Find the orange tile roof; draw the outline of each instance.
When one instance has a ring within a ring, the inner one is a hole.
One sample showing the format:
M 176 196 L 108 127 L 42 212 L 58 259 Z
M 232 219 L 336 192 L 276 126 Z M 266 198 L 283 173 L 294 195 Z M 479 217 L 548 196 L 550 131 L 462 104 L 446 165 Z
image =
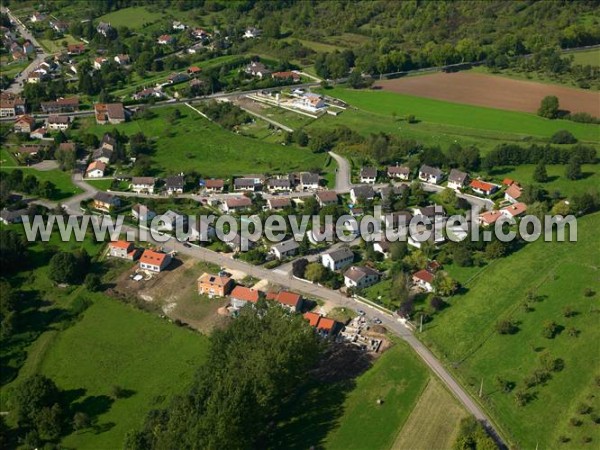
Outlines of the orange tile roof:
M 229 297 L 233 298 L 254 303 L 258 302 L 259 296 L 259 291 L 242 286 L 236 286 L 231 293 Z
M 495 210 L 496 211 L 489 211 L 484 213 L 479 216 L 482 222 L 486 224 L 492 224 L 496 222 L 502 215 L 500 212 Z
M 274 300 L 282 304 L 294 307 L 297 307 L 301 300 L 301 296 L 295 293 L 287 291 L 281 291 L 277 293 L 273 299 Z
M 516 184 L 513 184 L 506 190 L 506 194 L 512 198 L 516 200 L 520 197 L 522 193 L 522 189 Z
M 110 246 L 116 248 L 125 249 L 125 250 L 129 249 L 130 246 L 133 245 L 131 242 L 129 242 L 122 240 L 117 240 L 119 241 L 114 241 L 110 243 Z
M 477 179 L 473 180 L 472 180 L 470 184 L 471 188 L 476 189 L 483 191 L 491 191 L 495 186 L 495 185 Z
M 335 320 L 325 317 L 320 317 L 320 319 L 317 325 L 317 329 L 322 330 L 329 332 L 332 331 L 335 326 Z
M 161 266 L 168 254 L 156 252 L 152 250 L 145 250 L 140 259 L 140 263 L 143 263 L 153 265 Z
M 413 273 L 413 278 L 416 278 L 430 284 L 433 282 L 434 278 L 434 274 L 424 269 L 420 270 L 414 274 Z
M 102 171 L 105 171 L 106 169 L 106 165 L 104 162 L 100 161 L 94 161 L 88 165 L 86 172 L 89 172 L 93 170 L 98 169 Z
M 312 312 L 305 312 L 303 316 L 305 319 L 309 321 L 309 325 L 315 327 L 316 327 L 321 317 L 319 314 Z
M 513 217 L 519 216 L 520 215 L 524 213 L 527 209 L 527 205 L 521 202 L 519 202 L 512 205 L 506 207 L 501 210 L 507 212 Z
M 505 178 L 502 183 L 502 184 L 506 186 L 510 186 L 515 183 L 514 180 L 513 180 L 509 178 Z

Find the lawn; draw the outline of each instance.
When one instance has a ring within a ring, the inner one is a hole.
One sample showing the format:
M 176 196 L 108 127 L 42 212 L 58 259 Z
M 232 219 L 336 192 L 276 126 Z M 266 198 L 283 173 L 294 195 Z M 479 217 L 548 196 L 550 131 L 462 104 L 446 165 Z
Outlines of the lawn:
M 147 25 L 162 19 L 163 15 L 161 13 L 150 11 L 148 8 L 141 6 L 124 8 L 104 15 L 98 18 L 99 21 L 111 23 L 113 27 L 117 27 L 125 26 L 131 29 L 140 29 Z
M 399 119 L 413 113 L 421 123 L 410 125 L 405 122 L 396 124 L 396 129 L 402 133 L 407 130 L 472 137 L 472 138 L 519 139 L 530 137 L 546 139 L 559 130 L 566 129 L 572 132 L 579 140 L 597 143 L 600 139 L 600 132 L 597 125 L 582 124 L 564 120 L 551 120 L 542 118 L 532 114 L 466 105 L 388 92 L 369 90 L 356 90 L 337 87 L 323 92 L 330 96 L 342 99 L 370 116 L 370 120 L 360 121 L 353 120 L 347 125 L 356 127 L 357 131 L 373 131 L 373 123 L 379 121 L 390 121 L 395 114 Z M 336 118 L 340 124 L 353 117 L 346 111 Z
M 38 41 L 42 47 L 43 47 L 50 53 L 57 53 L 66 50 L 62 43 L 67 41 L 67 44 L 76 44 L 81 42 L 81 41 L 66 33 L 63 37 L 57 39 L 51 40 L 43 38 L 38 39 Z
M 55 185 L 56 189 L 55 193 L 51 196 L 50 200 L 59 201 L 80 193 L 83 191 L 72 183 L 70 173 L 64 172 L 57 169 L 46 171 L 40 171 L 30 167 L 19 167 L 19 170 L 22 170 L 24 176 L 33 175 L 37 178 L 39 182 L 50 181 Z M 2 168 L 0 171 L 7 173 L 15 169 L 10 169 Z
M 408 449 L 415 450 L 450 449 L 455 441 L 459 423 L 462 418 L 468 415 L 457 401 L 436 378 L 431 378 L 427 386 L 405 424 L 401 430 L 392 448 L 400 450 Z
M 589 416 L 578 416 L 576 409 L 580 403 L 588 403 L 598 412 L 600 405 L 597 386 L 594 381 L 599 363 L 598 342 L 600 335 L 597 316 L 600 281 L 598 270 L 600 266 L 600 239 L 597 232 L 600 225 L 600 213 L 578 219 L 578 243 L 536 242 L 503 259 L 497 260 L 485 267 L 479 275 L 466 284 L 466 292 L 449 299 L 450 306 L 426 326 L 422 339 L 448 366 L 456 368 L 455 374 L 475 396 L 484 380 L 483 404 L 511 442 L 521 448 L 555 448 L 558 444 L 558 436 L 565 436 L 571 439 L 560 448 L 582 448 L 583 439 L 588 436 L 598 443 L 600 436 Z M 523 380 L 540 366 L 540 355 L 545 352 L 564 361 L 564 370 L 553 373 L 545 383 L 527 389 Z M 509 318 L 514 320 L 519 330 L 513 335 L 500 335 L 495 330 L 496 321 Z M 542 330 L 547 320 L 559 324 L 559 334 L 553 339 L 542 337 Z M 496 381 L 498 376 L 516 385 L 511 393 L 502 393 Z M 531 399 L 525 406 L 517 406 L 514 394 L 523 390 Z M 522 306 L 528 291 L 534 292 L 535 300 L 530 301 L 533 311 L 527 312 Z M 569 425 L 570 417 L 578 417 L 584 422 L 579 428 Z M 574 315 L 565 318 L 565 306 L 575 311 Z M 596 293 L 591 297 L 583 295 L 587 287 Z
M 261 172 L 270 173 L 283 173 L 302 170 L 322 169 L 327 159 L 327 154 L 314 154 L 308 148 L 287 147 L 237 135 L 203 118 L 191 109 L 184 106 L 177 106 L 183 116 L 171 125 L 169 118 L 175 108 L 161 108 L 154 110 L 158 116 L 148 120 L 139 119 L 116 126 L 119 131 L 132 134 L 142 131 L 146 136 L 156 139 L 156 151 L 152 156 L 154 175 L 164 175 L 195 170 L 205 177 L 229 177 L 240 174 Z M 80 130 L 84 132 L 92 132 L 100 137 L 108 128 L 93 123 L 89 118 L 82 122 Z
M 567 56 L 572 55 L 574 58 L 574 64 L 600 66 L 600 51 L 599 47 L 594 49 L 575 52 L 570 52 L 566 54 Z

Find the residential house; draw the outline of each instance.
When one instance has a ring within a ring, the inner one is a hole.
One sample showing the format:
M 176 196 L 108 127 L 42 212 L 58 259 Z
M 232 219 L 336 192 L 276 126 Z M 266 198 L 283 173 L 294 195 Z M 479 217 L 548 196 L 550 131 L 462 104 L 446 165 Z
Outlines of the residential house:
M 29 136 L 32 139 L 43 139 L 48 135 L 48 131 L 46 128 L 40 127 L 42 128 L 38 128 L 30 133 Z
M 302 308 L 303 303 L 303 299 L 301 295 L 285 290 L 281 290 L 283 291 L 275 292 L 271 291 L 267 293 L 266 298 L 268 300 L 274 301 L 278 303 L 283 307 L 287 309 L 291 312 L 299 312 Z
M 293 105 L 298 108 L 311 112 L 318 112 L 323 110 L 327 106 L 322 96 L 312 93 L 306 93 L 297 99 L 293 101 Z
M 300 76 L 298 73 L 291 71 L 282 71 L 280 72 L 276 72 L 272 73 L 272 78 L 279 81 L 289 81 L 296 82 L 300 81 Z
M 149 222 L 156 216 L 155 212 L 149 209 L 144 205 L 138 203 L 132 207 L 131 211 L 133 218 L 141 222 Z
M 315 194 L 320 207 L 324 207 L 330 205 L 334 205 L 338 204 L 338 196 L 336 192 L 331 190 L 327 190 L 323 191 L 319 191 Z
M 494 210 L 492 211 L 487 211 L 483 213 L 481 213 L 478 217 L 479 224 L 485 227 L 492 225 L 500 218 L 504 216 L 503 215 L 500 211 Z
M 233 212 L 247 209 L 252 206 L 252 201 L 249 197 L 241 196 L 239 197 L 235 197 L 227 198 L 225 202 L 223 203 L 222 208 L 225 212 Z
M 420 216 L 427 217 L 432 222 L 441 220 L 445 217 L 446 213 L 442 205 L 432 204 L 434 205 L 421 206 L 413 208 L 413 212 L 415 216 Z
M 234 190 L 236 191 L 255 192 L 261 186 L 256 183 L 254 179 L 250 178 L 236 178 L 234 181 Z
M 243 37 L 247 39 L 256 38 L 261 36 L 262 32 L 261 30 L 254 27 L 247 27 L 245 31 Z
M 427 239 L 423 239 L 424 236 L 415 236 L 409 235 L 407 243 L 412 247 L 420 249 L 424 246 L 426 242 L 435 248 L 444 243 L 447 239 L 442 235 L 437 236 L 433 231 Z
M 175 84 L 184 82 L 189 80 L 190 78 L 188 74 L 186 73 L 171 73 L 167 78 L 167 82 L 170 84 Z
M 139 261 L 139 265 L 140 269 L 159 273 L 164 270 L 168 267 L 172 260 L 172 256 L 169 254 L 158 252 L 149 249 L 145 249 Z
M 84 53 L 86 49 L 85 44 L 81 43 L 77 43 L 73 44 L 69 44 L 67 47 L 67 51 L 68 55 L 80 55 Z
M 28 115 L 20 115 L 15 121 L 13 125 L 13 130 L 17 133 L 25 133 L 29 134 L 34 129 L 35 125 L 35 120 L 32 116 Z
M 350 248 L 346 247 L 342 247 L 342 248 L 323 254 L 321 260 L 323 266 L 333 271 L 340 270 L 352 264 L 354 260 L 354 253 Z
M 173 44 L 175 40 L 174 37 L 171 36 L 167 34 L 165 34 L 158 37 L 157 42 L 160 45 L 171 45 Z
M 300 176 L 300 185 L 301 189 L 305 191 L 310 190 L 315 190 L 319 188 L 320 177 L 318 173 L 303 172 Z
M 54 101 L 42 102 L 40 106 L 43 112 L 47 114 L 52 114 L 79 111 L 79 97 L 71 97 L 69 98 L 60 98 Z
M 36 145 L 26 144 L 21 146 L 20 146 L 17 152 L 18 157 L 19 156 L 24 156 L 33 157 L 37 155 L 43 148 L 41 145 Z
M 12 54 L 13 61 L 18 62 L 23 62 L 27 61 L 27 55 L 20 51 L 13 51 Z
M 272 246 L 269 252 L 274 255 L 277 259 L 281 260 L 294 255 L 298 253 L 299 244 L 293 239 L 288 240 L 280 242 Z
M 378 253 L 383 254 L 384 258 L 388 258 L 390 256 L 391 246 L 391 242 L 385 239 L 386 238 L 382 238 L 373 242 L 373 250 Z
M 100 178 L 104 177 L 105 172 L 107 168 L 107 164 L 103 162 L 98 160 L 90 163 L 87 168 L 85 174 L 86 178 Z
M 360 186 L 356 186 L 351 189 L 350 194 L 351 199 L 353 203 L 362 203 L 366 201 L 374 199 L 375 193 L 371 185 L 362 185 Z
M 185 182 L 183 174 L 172 176 L 166 178 L 165 183 L 165 188 L 168 195 L 182 194 L 184 191 Z
M 201 71 L 201 68 L 197 66 L 190 66 L 187 70 L 187 74 L 190 76 L 196 76 L 200 75 Z
M 244 252 L 250 250 L 256 246 L 256 241 L 251 240 L 246 237 L 242 237 L 238 232 L 230 241 L 225 242 L 227 246 L 231 248 L 232 251 L 237 252 Z
M 451 169 L 448 178 L 448 188 L 456 190 L 460 190 L 465 187 L 468 180 L 468 174 L 457 169 Z
M 380 273 L 375 270 L 365 266 L 351 266 L 344 274 L 344 283 L 346 287 L 361 289 L 368 287 L 378 282 L 380 278 Z
M 161 215 L 157 216 L 159 220 L 159 224 L 158 229 L 164 231 L 174 231 L 178 229 L 182 231 L 188 221 L 188 217 L 171 210 L 169 210 Z
M 433 292 L 434 288 L 433 283 L 434 283 L 435 275 L 431 272 L 427 270 L 423 269 L 424 270 L 420 270 L 412 275 L 412 280 L 415 285 L 419 288 L 427 292 Z
M 93 208 L 99 210 L 109 212 L 114 208 L 120 206 L 121 202 L 119 198 L 111 194 L 105 192 L 99 191 L 101 192 L 97 192 L 93 198 Z
M 112 27 L 110 23 L 108 23 L 100 22 L 97 27 L 96 29 L 98 33 L 104 35 L 102 36 L 107 37 L 110 33 L 112 31 Z
M 139 253 L 139 249 L 135 249 L 134 243 L 122 240 L 117 240 L 119 241 L 114 241 L 109 244 L 109 256 L 128 260 L 133 261 L 138 257 Z
M 518 202 L 522 194 L 522 189 L 517 183 L 513 183 L 506 189 L 505 194 L 505 199 L 514 204 Z
M 413 217 L 412 213 L 408 211 L 402 210 L 392 212 L 385 215 L 385 222 L 386 228 L 397 230 L 407 230 Z
M 28 74 L 26 81 L 26 83 L 33 84 L 39 84 L 45 77 L 45 75 L 37 71 L 33 71 Z
M 231 302 L 231 306 L 236 309 L 240 309 L 249 303 L 256 304 L 260 298 L 260 291 L 239 285 L 234 287 L 229 295 Z
M 510 218 L 515 218 L 525 213 L 527 209 L 527 205 L 521 202 L 517 202 L 501 209 L 500 211 L 503 216 Z
M 206 295 L 210 298 L 217 297 L 224 297 L 230 293 L 234 286 L 234 280 L 229 275 L 222 273 L 215 275 L 207 273 L 203 273 L 197 280 L 198 286 L 198 293 L 201 295 Z
M 93 65 L 94 69 L 99 70 L 101 69 L 104 64 L 108 62 L 108 58 L 104 57 L 95 57 Z
M 126 118 L 126 113 L 122 103 L 111 103 L 107 104 L 99 103 L 94 104 L 96 123 L 99 124 L 117 124 L 125 122 Z
M 360 174 L 360 179 L 361 183 L 363 183 L 374 184 L 376 180 L 378 172 L 376 168 L 374 167 L 365 167 L 361 169 Z
M 487 196 L 491 195 L 499 189 L 499 186 L 495 184 L 482 181 L 483 180 L 476 179 L 471 181 L 470 188 L 475 192 L 479 194 Z
M 70 125 L 71 121 L 70 117 L 68 116 L 50 115 L 46 121 L 46 127 L 51 130 L 59 130 L 64 131 L 68 129 Z
M 182 31 L 186 29 L 187 28 L 186 25 L 179 21 L 173 21 L 172 24 L 172 29 L 178 31 Z
M 274 192 L 290 192 L 292 189 L 292 182 L 290 177 L 283 177 L 281 178 L 272 178 L 267 181 L 267 190 Z
M 27 40 L 23 43 L 23 53 L 25 53 L 27 55 L 32 55 L 36 52 L 35 47 L 31 41 Z
M 422 165 L 419 171 L 419 179 L 425 182 L 434 184 L 438 184 L 442 181 L 443 177 L 443 172 L 439 168 L 431 167 L 427 165 Z
M 22 216 L 28 215 L 29 211 L 27 208 L 16 210 L 9 210 L 5 208 L 0 211 L 0 220 L 3 224 L 7 225 L 17 223 L 22 223 Z
M 266 67 L 263 63 L 254 61 L 246 66 L 245 71 L 248 74 L 261 79 L 266 76 L 272 73 Z
M 400 166 L 397 165 L 393 166 L 388 166 L 387 171 L 387 177 L 392 178 L 403 180 L 409 180 L 410 176 L 410 168 L 406 166 Z
M 211 36 L 210 35 L 210 34 L 203 29 L 201 28 L 195 28 L 192 32 L 192 36 L 196 39 L 205 39 Z
M 130 64 L 131 60 L 129 55 L 125 54 L 119 54 L 114 57 L 114 60 L 117 64 L 122 65 L 126 65 Z
M 14 117 L 21 114 L 25 114 L 25 102 L 22 98 L 15 94 L 1 90 L 0 95 L 0 117 Z
M 132 180 L 131 187 L 132 191 L 139 194 L 140 193 L 153 194 L 154 192 L 155 179 L 152 177 L 133 177 Z
M 223 179 L 209 179 L 204 181 L 204 186 L 207 192 L 223 192 L 225 183 Z
M 324 337 L 333 336 L 339 329 L 339 323 L 332 319 L 311 311 L 304 313 L 303 317 L 308 321 L 310 326 L 316 329 L 319 334 Z
M 69 26 L 70 25 L 66 22 L 61 20 L 54 20 L 54 19 L 49 22 L 50 27 L 55 31 L 58 33 L 63 34 L 68 30 Z
M 161 98 L 163 97 L 163 93 L 157 88 L 146 88 L 132 95 L 133 100 L 143 100 L 148 99 L 153 97 L 156 98 Z
M 410 189 L 410 187 L 406 184 L 398 184 L 392 186 L 388 185 L 382 186 L 379 190 L 379 194 L 383 202 L 392 196 L 404 197 Z
M 101 162 L 107 165 L 113 160 L 114 153 L 111 149 L 103 147 L 94 150 L 92 154 L 92 160 L 95 161 Z
M 267 205 L 269 210 L 274 211 L 278 211 L 283 210 L 287 208 L 291 208 L 292 204 L 290 198 L 286 197 L 272 197 L 267 200 Z
M 65 152 L 76 152 L 77 148 L 75 143 L 70 141 L 66 141 L 68 142 L 63 142 L 59 144 L 58 150 Z
M 30 21 L 34 23 L 43 21 L 45 20 L 47 16 L 45 14 L 35 11 L 30 18 Z

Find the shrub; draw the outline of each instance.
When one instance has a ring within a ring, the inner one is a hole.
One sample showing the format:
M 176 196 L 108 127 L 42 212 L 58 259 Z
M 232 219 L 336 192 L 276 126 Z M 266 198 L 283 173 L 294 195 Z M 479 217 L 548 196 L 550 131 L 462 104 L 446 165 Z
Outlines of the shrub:
M 573 144 L 577 142 L 577 138 L 568 130 L 560 130 L 554 133 L 550 139 L 550 142 L 556 144 Z

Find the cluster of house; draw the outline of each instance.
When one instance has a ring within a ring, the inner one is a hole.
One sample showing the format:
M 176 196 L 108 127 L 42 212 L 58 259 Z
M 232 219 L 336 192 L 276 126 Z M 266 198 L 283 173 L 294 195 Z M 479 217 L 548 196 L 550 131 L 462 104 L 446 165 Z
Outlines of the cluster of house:
M 269 77 L 274 80 L 282 81 L 286 81 L 299 82 L 301 78 L 300 74 L 296 71 L 279 71 L 273 72 L 269 69 L 268 69 L 264 63 L 257 61 L 253 61 L 245 67 L 244 70 L 245 73 L 254 77 L 261 79 Z
M 95 118 L 97 124 L 119 124 L 124 122 L 127 120 L 128 114 L 122 103 L 95 103 L 94 106 Z
M 0 117 L 16 117 L 14 116 L 25 114 L 26 110 L 26 103 L 24 99 L 20 96 L 16 94 L 6 91 L 2 91 L 0 94 Z
M 10 53 L 13 61 L 18 62 L 24 62 L 28 60 L 30 56 L 33 56 L 36 52 L 35 46 L 28 40 L 26 40 L 22 43 L 20 43 L 16 34 L 12 29 L 2 26 L 0 30 L 2 34 L 2 45 L 6 51 Z
M 110 133 L 105 133 L 103 136 L 99 147 L 92 152 L 91 161 L 87 167 L 85 173 L 85 178 L 101 178 L 105 176 L 110 163 L 114 162 L 116 154 L 118 143 L 114 137 Z
M 118 240 L 110 243 L 108 247 L 108 256 L 123 259 L 130 261 L 138 261 L 139 269 L 155 273 L 159 273 L 166 269 L 172 262 L 172 256 L 171 254 L 149 249 L 143 249 L 136 248 L 132 242 Z
M 523 215 L 527 210 L 527 205 L 519 200 L 523 190 L 519 183 L 507 178 L 503 180 L 503 186 L 507 187 L 504 193 L 504 203 L 507 205 L 497 210 L 487 211 L 479 215 L 479 223 L 483 226 L 492 226 L 496 221 L 502 217 L 515 219 Z
M 63 20 L 57 19 L 52 16 L 48 21 L 48 27 L 58 33 L 63 34 L 68 30 L 69 24 Z M 44 12 L 34 11 L 29 19 L 33 23 L 39 23 L 45 21 L 48 17 Z
M 66 131 L 71 126 L 72 122 L 70 117 L 66 115 L 49 114 L 44 123 L 38 126 L 36 120 L 31 115 L 23 114 L 16 118 L 13 124 L 13 130 L 15 133 L 28 134 L 31 139 L 45 139 L 51 131 Z

